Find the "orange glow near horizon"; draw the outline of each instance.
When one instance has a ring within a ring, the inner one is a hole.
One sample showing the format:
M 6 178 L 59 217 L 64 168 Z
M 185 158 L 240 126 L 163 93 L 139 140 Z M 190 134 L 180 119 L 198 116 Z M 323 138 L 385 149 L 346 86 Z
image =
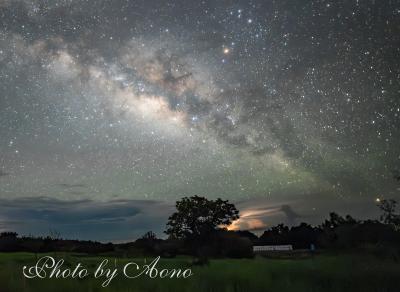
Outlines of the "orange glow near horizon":
M 231 225 L 227 226 L 228 231 L 247 230 L 252 230 L 261 229 L 267 227 L 267 224 L 261 219 L 259 217 L 274 213 L 280 210 L 279 208 L 273 208 L 271 209 L 249 209 L 245 210 L 240 213 L 240 218 L 234 221 L 233 221 Z

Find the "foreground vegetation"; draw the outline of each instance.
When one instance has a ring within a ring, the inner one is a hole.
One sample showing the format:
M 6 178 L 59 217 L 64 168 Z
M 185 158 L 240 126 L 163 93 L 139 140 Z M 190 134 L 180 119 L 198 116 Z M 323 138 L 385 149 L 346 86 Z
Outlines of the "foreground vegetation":
M 29 291 L 140 291 L 144 292 L 149 291 L 214 291 L 218 292 L 255 291 L 324 291 L 400 291 L 400 214 L 396 214 L 396 200 L 382 200 L 378 206 L 383 211 L 380 220 L 357 220 L 349 216 L 343 217 L 333 212 L 328 219 L 318 226 L 312 226 L 306 223 L 290 227 L 280 224 L 268 229 L 259 237 L 248 231 L 229 231 L 221 227 L 229 224 L 238 217 L 238 212 L 234 205 L 222 200 L 211 201 L 204 198 L 195 196 L 177 201 L 177 211 L 169 219 L 166 232 L 171 236 L 167 239 L 158 239 L 153 232 L 148 232 L 142 237 L 132 242 L 117 244 L 63 239 L 58 236 L 36 237 L 20 237 L 14 232 L 0 232 L 0 292 Z M 72 272 L 79 263 L 89 272 L 89 276 L 81 278 L 59 278 L 31 279 L 23 276 L 23 266 L 33 267 L 38 259 L 47 255 L 57 259 L 64 259 L 62 270 L 69 268 Z M 157 265 L 158 272 L 164 269 L 174 269 L 189 270 L 190 278 L 151 278 L 146 274 L 134 279 L 129 279 L 123 275 L 123 267 L 130 262 L 136 262 L 140 271 L 158 255 L 163 258 Z M 279 254 L 253 257 L 253 246 L 290 244 L 296 250 Z M 118 275 L 102 288 L 107 279 L 103 277 L 96 279 L 93 274 L 101 262 L 107 257 L 111 275 L 116 268 Z M 315 254 L 315 248 L 326 252 Z
M 259 256 L 253 259 L 218 259 L 210 260 L 209 264 L 204 266 L 191 266 L 191 257 L 179 257 L 172 259 L 162 259 L 159 267 L 180 268 L 190 267 L 195 275 L 187 279 L 150 279 L 144 276 L 136 279 L 127 279 L 121 275 L 115 278 L 106 289 L 101 287 L 101 280 L 90 277 L 83 279 L 25 279 L 22 274 L 22 266 L 27 265 L 33 265 L 39 255 L 28 253 L 0 253 L 0 292 L 27 291 L 131 291 L 247 291 L 380 291 L 400 291 L 400 263 L 392 259 L 379 257 L 371 254 L 350 253 L 344 254 L 325 253 L 305 258 L 284 258 L 272 259 Z M 67 253 L 52 253 L 51 256 L 65 259 L 69 266 L 74 266 L 78 261 L 82 263 L 92 271 L 106 256 L 98 257 Z M 128 262 L 134 261 L 140 264 L 144 262 L 144 258 L 113 258 L 110 254 L 107 258 L 120 269 Z

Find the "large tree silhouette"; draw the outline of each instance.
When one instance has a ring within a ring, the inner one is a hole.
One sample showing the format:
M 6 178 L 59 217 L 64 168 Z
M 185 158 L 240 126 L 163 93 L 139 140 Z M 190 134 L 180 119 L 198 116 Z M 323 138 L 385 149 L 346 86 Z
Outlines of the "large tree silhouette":
M 203 197 L 197 196 L 185 197 L 175 203 L 177 211 L 170 216 L 168 220 L 166 234 L 173 238 L 184 239 L 196 239 L 201 238 L 220 228 L 230 225 L 235 220 L 239 218 L 239 212 L 234 205 L 225 200 L 219 199 L 213 200 L 209 200 Z
M 397 202 L 395 200 L 391 199 L 383 200 L 382 200 L 378 203 L 378 207 L 381 209 L 382 213 L 380 217 L 381 221 L 386 224 L 389 224 L 395 227 L 396 229 L 400 229 L 400 214 L 397 214 L 396 211 Z

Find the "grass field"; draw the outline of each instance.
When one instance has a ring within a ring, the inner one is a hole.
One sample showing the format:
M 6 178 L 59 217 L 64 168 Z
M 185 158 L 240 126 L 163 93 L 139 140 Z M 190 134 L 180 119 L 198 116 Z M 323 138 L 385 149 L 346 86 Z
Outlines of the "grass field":
M 22 274 L 22 266 L 27 265 L 33 265 L 36 261 L 36 255 L 28 253 L 0 253 L 0 292 L 30 291 L 51 292 L 74 291 L 169 291 L 173 292 L 186 291 L 213 291 L 217 292 L 230 291 L 305 291 L 309 292 L 314 291 L 391 291 L 396 292 L 400 291 L 400 263 L 390 260 L 381 260 L 372 255 L 350 254 L 322 254 L 308 259 L 271 259 L 259 257 L 252 259 L 223 259 L 211 260 L 209 265 L 191 267 L 194 275 L 187 279 L 150 279 L 146 276 L 135 279 L 128 279 L 120 275 L 113 280 L 107 288 L 101 287 L 101 280 L 90 276 L 84 279 L 25 279 Z M 90 257 L 79 255 L 57 253 L 59 254 L 49 254 L 56 258 L 64 258 L 70 267 L 79 262 L 85 265 L 91 272 L 105 257 Z M 179 257 L 174 259 L 162 259 L 158 267 L 182 268 L 190 267 L 191 258 Z M 108 257 L 111 263 L 121 269 L 124 264 L 133 261 L 143 263 L 144 259 L 118 258 Z

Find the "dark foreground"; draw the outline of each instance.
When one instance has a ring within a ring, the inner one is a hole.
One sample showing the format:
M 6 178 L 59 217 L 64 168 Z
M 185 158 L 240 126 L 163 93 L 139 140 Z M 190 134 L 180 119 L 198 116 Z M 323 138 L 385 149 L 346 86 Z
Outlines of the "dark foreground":
M 22 272 L 23 265 L 33 265 L 36 261 L 36 255 L 29 253 L 0 253 L 0 292 L 29 291 L 38 291 L 42 292 L 51 291 L 152 291 L 219 291 L 281 291 L 325 291 L 400 291 L 400 263 L 390 259 L 380 259 L 375 255 L 355 254 L 323 254 L 303 259 L 272 259 L 260 257 L 253 259 L 221 259 L 211 260 L 208 266 L 191 266 L 191 259 L 186 257 L 179 257 L 172 259 L 162 259 L 158 268 L 192 268 L 194 275 L 187 279 L 151 279 L 145 276 L 134 279 L 128 279 L 121 275 L 117 277 L 105 288 L 101 287 L 102 281 L 90 276 L 84 279 L 24 279 Z M 142 265 L 145 258 L 115 258 L 111 256 L 90 257 L 82 255 L 63 253 L 51 254 L 51 256 L 58 259 L 63 258 L 66 262 L 65 266 L 74 267 L 79 261 L 91 271 L 106 257 L 120 270 L 126 263 L 134 261 Z M 45 254 L 38 254 L 39 258 Z

